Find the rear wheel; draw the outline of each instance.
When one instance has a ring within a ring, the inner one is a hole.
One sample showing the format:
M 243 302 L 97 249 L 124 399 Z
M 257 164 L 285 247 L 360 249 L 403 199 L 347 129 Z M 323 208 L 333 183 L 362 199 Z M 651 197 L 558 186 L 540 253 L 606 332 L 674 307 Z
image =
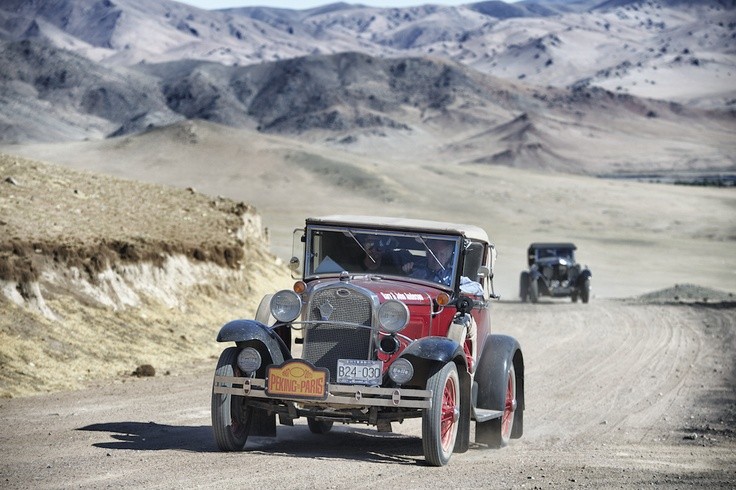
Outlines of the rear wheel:
M 449 362 L 431 376 L 427 383 L 427 389 L 432 391 L 432 407 L 424 410 L 422 418 L 422 440 L 425 459 L 430 466 L 443 466 L 447 464 L 452 454 L 458 432 L 460 408 L 460 387 L 457 369 L 454 363 Z
M 247 440 L 252 419 L 252 408 L 244 406 L 244 397 L 230 394 L 222 394 L 214 392 L 215 383 L 213 381 L 213 389 L 211 403 L 211 412 L 212 424 L 215 440 L 219 449 L 223 451 L 241 451 L 244 447 Z M 221 353 L 214 375 L 221 376 L 237 376 L 241 374 L 236 364 L 239 349 L 230 346 Z M 232 383 L 220 383 L 219 386 L 232 387 Z
M 529 288 L 528 287 L 529 294 L 529 298 L 532 303 L 536 303 L 538 302 L 539 294 L 539 288 L 538 283 L 536 279 L 530 281 Z
M 507 373 L 506 380 L 506 389 L 504 401 L 503 413 L 501 417 L 482 423 L 476 423 L 476 442 L 487 444 L 489 447 L 498 448 L 506 446 L 511 438 L 514 431 L 514 423 L 517 404 L 516 397 L 516 383 L 515 370 L 512 363 Z
M 307 418 L 308 426 L 311 432 L 315 434 L 324 434 L 330 431 L 333 425 L 333 421 L 315 420 L 317 419 L 311 418 Z
M 588 303 L 590 298 L 590 293 L 591 289 L 590 278 L 586 279 L 584 283 L 580 293 L 581 299 L 583 303 Z

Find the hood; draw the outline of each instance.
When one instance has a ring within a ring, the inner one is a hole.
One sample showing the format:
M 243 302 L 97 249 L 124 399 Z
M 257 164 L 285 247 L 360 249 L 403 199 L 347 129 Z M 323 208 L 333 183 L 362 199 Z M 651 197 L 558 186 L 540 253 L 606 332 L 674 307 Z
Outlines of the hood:
M 347 281 L 348 284 L 368 290 L 375 294 L 381 303 L 392 299 L 401 301 L 408 306 L 423 305 L 431 305 L 433 300 L 443 291 L 441 289 L 433 288 L 426 285 L 397 280 L 385 279 L 379 276 L 362 276 L 357 278 Z M 337 287 L 345 282 L 330 280 L 320 280 L 319 283 L 323 284 L 327 283 L 332 284 Z

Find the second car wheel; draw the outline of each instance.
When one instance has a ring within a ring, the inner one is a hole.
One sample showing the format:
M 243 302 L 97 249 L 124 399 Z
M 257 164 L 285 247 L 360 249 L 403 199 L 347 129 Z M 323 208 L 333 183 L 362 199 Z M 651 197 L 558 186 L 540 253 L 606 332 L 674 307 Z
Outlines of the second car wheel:
M 532 279 L 529 284 L 529 299 L 531 303 L 537 303 L 539 296 L 539 288 L 538 283 L 536 279 Z
M 432 391 L 432 407 L 424 410 L 422 418 L 422 440 L 425 459 L 428 464 L 434 466 L 443 466 L 447 464 L 452 454 L 458 432 L 460 408 L 460 388 L 458 372 L 454 363 L 449 362 L 432 374 L 427 383 L 427 389 Z
M 590 278 L 586 279 L 581 290 L 580 294 L 582 302 L 587 304 L 589 302 L 590 296 L 591 287 Z
M 527 302 L 528 295 L 529 289 L 529 273 L 525 271 L 520 274 L 520 298 L 522 302 Z

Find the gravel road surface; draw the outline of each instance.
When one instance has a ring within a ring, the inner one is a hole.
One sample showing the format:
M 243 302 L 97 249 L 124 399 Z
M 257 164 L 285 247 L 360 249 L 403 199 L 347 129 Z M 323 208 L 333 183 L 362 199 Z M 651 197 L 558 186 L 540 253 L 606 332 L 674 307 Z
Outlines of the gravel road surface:
M 593 301 L 586 305 L 553 300 L 534 305 L 503 301 L 494 305 L 494 331 L 514 335 L 525 351 L 527 407 L 524 436 L 501 450 L 488 450 L 472 442 L 469 452 L 454 455 L 447 467 L 435 468 L 424 465 L 418 419 L 394 425 L 392 434 L 378 434 L 373 427 L 340 425 L 324 436 L 312 434 L 301 418 L 294 427 L 279 426 L 277 439 L 250 438 L 243 453 L 220 453 L 216 449 L 210 426 L 210 389 L 216 359 L 153 378 L 129 378 L 95 383 L 84 390 L 0 401 L 0 488 L 375 488 L 646 488 L 736 488 L 736 307 L 732 304 L 646 304 L 610 299 Z

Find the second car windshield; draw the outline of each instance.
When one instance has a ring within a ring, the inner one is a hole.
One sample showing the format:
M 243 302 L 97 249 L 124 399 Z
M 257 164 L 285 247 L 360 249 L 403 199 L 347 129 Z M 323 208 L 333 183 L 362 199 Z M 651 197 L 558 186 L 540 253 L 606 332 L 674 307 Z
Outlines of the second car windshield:
M 346 271 L 352 274 L 375 274 L 408 277 L 434 282 L 449 287 L 453 286 L 455 266 L 457 261 L 459 237 L 428 234 L 392 232 L 351 228 L 311 228 L 307 235 L 307 255 L 305 276 L 337 274 Z

